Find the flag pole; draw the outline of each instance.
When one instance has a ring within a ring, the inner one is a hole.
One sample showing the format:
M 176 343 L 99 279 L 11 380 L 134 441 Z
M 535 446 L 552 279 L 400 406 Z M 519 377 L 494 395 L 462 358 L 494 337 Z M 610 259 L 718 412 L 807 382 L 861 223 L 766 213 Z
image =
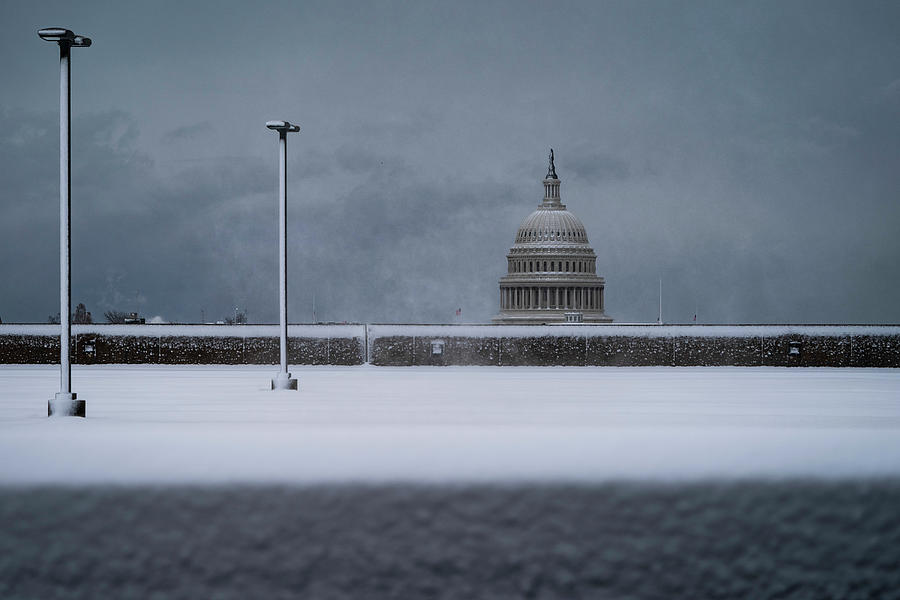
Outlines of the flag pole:
M 662 280 L 660 277 L 659 282 L 659 307 L 658 320 L 657 324 L 662 326 Z

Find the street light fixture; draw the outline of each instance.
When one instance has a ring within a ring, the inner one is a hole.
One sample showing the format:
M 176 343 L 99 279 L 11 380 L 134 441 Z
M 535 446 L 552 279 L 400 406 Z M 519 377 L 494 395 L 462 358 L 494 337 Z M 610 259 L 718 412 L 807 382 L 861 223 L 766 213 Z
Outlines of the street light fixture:
M 287 175 L 287 132 L 299 132 L 299 126 L 283 121 L 267 121 L 266 127 L 279 133 L 279 244 L 279 280 L 280 348 L 280 371 L 271 383 L 271 389 L 298 389 L 298 382 L 288 371 L 287 344 Z
M 75 35 L 71 30 L 60 28 L 46 28 L 38 31 L 38 36 L 47 41 L 58 43 L 60 51 L 60 323 L 61 327 L 60 342 L 60 391 L 48 403 L 48 415 L 86 416 L 86 404 L 84 400 L 76 400 L 76 394 L 71 392 L 71 373 L 70 350 L 71 326 L 71 301 L 70 260 L 71 248 L 70 235 L 71 231 L 70 208 L 71 179 L 70 168 L 71 131 L 70 120 L 71 113 L 70 90 L 70 48 L 75 47 L 89 47 L 92 43 L 91 39 L 83 36 Z

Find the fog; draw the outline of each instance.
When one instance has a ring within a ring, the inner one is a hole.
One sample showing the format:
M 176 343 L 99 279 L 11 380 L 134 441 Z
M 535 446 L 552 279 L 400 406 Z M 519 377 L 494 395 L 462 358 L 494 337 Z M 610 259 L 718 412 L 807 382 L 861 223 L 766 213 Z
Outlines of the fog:
M 900 7 L 895 3 L 597 3 L 202 3 L 4 2 L 0 71 L 0 317 L 5 322 L 40 322 L 58 311 L 58 49 L 36 37 L 40 27 L 61 26 L 94 38 L 93 47 L 73 50 L 72 298 L 98 317 L 111 308 L 184 323 L 225 318 L 239 307 L 256 323 L 277 319 L 277 137 L 263 126 L 269 119 L 287 119 L 302 126 L 289 140 L 289 309 L 291 321 L 335 321 L 443 322 L 487 320 L 498 311 L 498 283 L 518 225 L 541 201 L 548 149 L 555 148 L 563 201 L 584 223 L 606 286 L 607 313 L 619 321 L 656 321 L 658 282 L 663 279 L 665 321 L 733 323 L 900 322 L 900 235 Z

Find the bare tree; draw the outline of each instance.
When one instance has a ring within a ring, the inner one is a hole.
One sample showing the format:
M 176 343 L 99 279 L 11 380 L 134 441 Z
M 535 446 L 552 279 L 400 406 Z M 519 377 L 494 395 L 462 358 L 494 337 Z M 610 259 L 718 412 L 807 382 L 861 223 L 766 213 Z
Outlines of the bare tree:
M 88 324 L 92 323 L 92 317 L 90 312 L 86 310 L 84 303 L 79 303 L 76 308 L 75 312 L 73 316 L 73 323 L 78 324 Z
M 103 313 L 108 323 L 115 324 L 124 324 L 125 320 L 128 315 L 124 312 L 113 310 L 108 310 Z

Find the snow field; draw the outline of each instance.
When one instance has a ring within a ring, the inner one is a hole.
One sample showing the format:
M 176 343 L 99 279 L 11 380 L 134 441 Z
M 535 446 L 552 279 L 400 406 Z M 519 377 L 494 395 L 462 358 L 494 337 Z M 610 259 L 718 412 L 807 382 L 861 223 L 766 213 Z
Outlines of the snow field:
M 301 392 L 268 390 L 274 367 L 81 366 L 73 369 L 73 390 L 87 402 L 88 419 L 46 418 L 46 402 L 58 389 L 58 367 L 2 366 L 0 378 L 0 484 L 279 483 L 289 484 L 415 482 L 599 482 L 617 479 L 684 480 L 757 477 L 888 477 L 900 474 L 900 369 L 472 367 L 303 367 L 291 369 L 300 380 Z

